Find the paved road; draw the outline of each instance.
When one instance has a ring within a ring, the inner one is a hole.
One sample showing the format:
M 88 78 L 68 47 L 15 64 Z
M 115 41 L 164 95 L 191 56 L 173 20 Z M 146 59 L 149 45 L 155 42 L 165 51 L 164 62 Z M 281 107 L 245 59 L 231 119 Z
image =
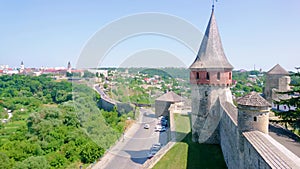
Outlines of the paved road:
M 150 110 L 145 109 L 141 108 L 140 111 L 140 115 L 139 122 L 136 123 L 129 129 L 121 140 L 103 157 L 101 161 L 96 164 L 92 169 L 98 169 L 102 168 L 109 169 L 131 169 L 140 168 L 147 159 L 147 154 L 152 144 L 160 142 L 164 145 L 166 145 L 168 138 L 168 132 L 154 132 L 154 128 L 157 122 L 154 113 Z M 150 129 L 144 129 L 143 126 L 146 122 L 150 125 Z
M 281 144 L 283 145 L 292 152 L 299 157 L 300 157 L 300 144 L 297 140 L 297 136 L 294 134 L 282 128 L 277 125 L 271 125 L 273 124 L 269 125 L 269 135 Z

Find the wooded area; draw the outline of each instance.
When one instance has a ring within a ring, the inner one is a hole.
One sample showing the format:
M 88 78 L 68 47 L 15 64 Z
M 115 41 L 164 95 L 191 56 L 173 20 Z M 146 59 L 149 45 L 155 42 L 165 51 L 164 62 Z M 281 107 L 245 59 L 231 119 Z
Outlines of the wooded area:
M 24 169 L 29 168 L 41 169 L 54 168 L 77 168 L 81 165 L 92 163 L 104 154 L 105 150 L 109 148 L 119 137 L 125 128 L 125 122 L 127 115 L 118 116 L 118 112 L 106 112 L 96 107 L 100 97 L 95 91 L 84 85 L 73 84 L 66 81 L 55 81 L 45 76 L 36 77 L 19 75 L 11 76 L 0 76 L 0 105 L 1 119 L 7 118 L 7 112 L 11 112 L 13 116 L 5 123 L 0 123 L 0 168 L 20 168 Z

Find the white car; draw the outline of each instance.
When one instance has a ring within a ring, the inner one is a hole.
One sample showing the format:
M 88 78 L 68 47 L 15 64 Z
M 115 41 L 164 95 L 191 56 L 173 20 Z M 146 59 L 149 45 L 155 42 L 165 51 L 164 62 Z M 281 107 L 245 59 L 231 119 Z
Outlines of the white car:
M 156 124 L 155 131 L 156 132 L 161 132 L 166 131 L 166 127 L 165 126 L 157 125 Z
M 149 129 L 150 127 L 150 125 L 148 124 L 144 124 L 144 129 Z
M 164 116 L 160 116 L 159 118 L 158 116 L 158 120 L 165 120 L 165 117 Z
M 161 143 L 155 143 L 157 144 L 153 144 L 150 150 L 159 151 L 162 145 Z

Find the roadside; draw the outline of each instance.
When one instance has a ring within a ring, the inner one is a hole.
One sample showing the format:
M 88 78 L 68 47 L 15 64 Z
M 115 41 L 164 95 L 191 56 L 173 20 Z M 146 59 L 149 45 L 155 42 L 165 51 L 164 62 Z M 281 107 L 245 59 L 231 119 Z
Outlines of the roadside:
M 96 164 L 89 167 L 87 168 L 98 169 L 102 169 L 106 168 L 106 167 L 108 163 L 116 154 L 117 153 L 116 150 L 121 150 L 124 146 L 129 140 L 125 138 L 128 136 L 132 136 L 135 132 L 136 133 L 139 128 L 139 123 L 141 123 L 143 119 L 143 114 L 141 113 L 139 113 L 139 116 L 138 121 L 137 121 L 127 129 L 117 142 L 116 142 L 114 146 L 113 146 L 109 149 L 106 152 L 100 160 Z

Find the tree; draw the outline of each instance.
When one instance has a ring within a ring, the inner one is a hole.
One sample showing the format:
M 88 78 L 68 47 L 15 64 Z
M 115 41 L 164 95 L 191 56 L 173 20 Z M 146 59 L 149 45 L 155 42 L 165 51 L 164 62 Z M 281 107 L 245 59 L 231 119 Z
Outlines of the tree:
M 5 153 L 1 152 L 0 153 L 0 168 L 3 169 L 7 169 L 12 167 L 12 164 L 9 158 Z
M 15 164 L 14 169 L 48 169 L 49 167 L 49 165 L 45 157 L 43 156 L 32 156 L 28 158 L 21 162 L 16 163 L 16 166 Z
M 96 76 L 95 74 L 90 72 L 86 70 L 85 69 L 83 77 L 86 78 L 92 78 Z
M 62 153 L 58 152 L 52 152 L 46 155 L 47 160 L 49 163 L 52 169 L 53 168 L 65 168 L 64 166 L 66 165 L 68 161 L 67 160 Z
M 300 83 L 295 83 L 290 86 L 293 86 L 293 90 L 292 91 L 284 92 L 279 92 L 279 94 L 287 94 L 290 96 L 292 96 L 288 99 L 284 100 L 280 100 L 277 104 L 287 105 L 290 109 L 291 106 L 293 106 L 297 108 L 294 110 L 289 109 L 289 111 L 285 112 L 281 112 L 277 113 L 283 120 L 283 121 L 288 123 L 296 129 L 300 130 L 300 95 L 299 97 L 300 89 Z M 296 73 L 292 75 L 295 80 L 297 78 L 300 79 L 300 73 Z
M 90 142 L 86 144 L 82 149 L 80 153 L 81 158 L 83 163 L 89 163 L 93 162 L 103 155 L 104 151 L 104 149 L 100 147 L 93 142 Z

